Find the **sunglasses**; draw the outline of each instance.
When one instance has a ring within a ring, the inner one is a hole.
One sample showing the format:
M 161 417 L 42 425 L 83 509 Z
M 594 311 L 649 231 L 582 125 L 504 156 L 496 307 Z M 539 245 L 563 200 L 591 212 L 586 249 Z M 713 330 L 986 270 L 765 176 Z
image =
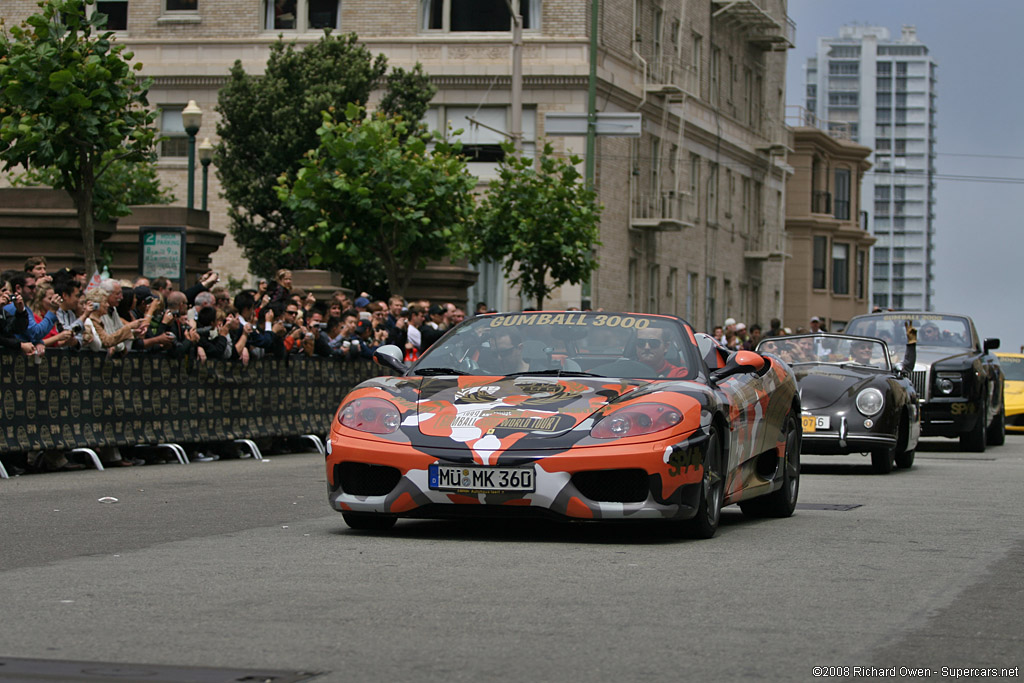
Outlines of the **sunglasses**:
M 662 346 L 662 340 L 653 338 L 646 338 L 644 339 L 638 339 L 637 344 L 638 348 L 646 348 L 657 349 Z
M 298 311 L 294 310 L 286 310 L 285 313 L 289 315 L 296 315 Z

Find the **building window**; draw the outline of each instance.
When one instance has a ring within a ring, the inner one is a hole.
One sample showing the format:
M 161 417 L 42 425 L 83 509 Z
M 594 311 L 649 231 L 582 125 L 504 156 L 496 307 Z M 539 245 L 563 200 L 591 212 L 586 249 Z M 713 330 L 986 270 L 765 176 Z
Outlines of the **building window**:
M 695 213 L 694 217 L 699 219 L 699 193 L 701 169 L 701 160 L 699 155 L 691 154 L 690 159 L 690 196 L 693 202 Z
M 627 289 L 627 312 L 635 312 L 637 309 L 637 285 L 636 281 L 638 272 L 638 262 L 636 258 L 630 258 L 628 264 Z
M 660 266 L 656 264 L 648 265 L 648 299 L 646 312 L 651 313 L 658 313 L 660 301 Z
M 866 266 L 866 250 L 859 249 L 856 253 L 857 254 L 856 273 L 856 297 L 863 300 L 865 296 Z
M 462 153 L 472 165 L 472 171 L 476 176 L 487 177 L 496 176 L 499 163 L 505 158 L 500 144 L 510 138 L 502 132 L 509 132 L 511 127 L 511 112 L 508 107 L 448 106 L 431 106 L 423 119 L 429 130 L 438 131 L 447 139 L 462 141 Z M 524 107 L 522 116 L 523 138 L 523 156 L 532 157 L 535 151 L 536 117 L 533 107 Z M 461 129 L 461 133 L 456 136 L 453 132 Z
M 706 280 L 705 320 L 705 329 L 710 333 L 718 323 L 716 311 L 716 278 L 709 276 Z
M 506 0 L 420 0 L 420 27 L 425 30 L 437 30 L 455 32 L 485 32 L 512 31 L 512 17 Z M 540 9 L 540 0 L 520 0 L 520 10 L 525 30 L 539 27 Z
M 718 202 L 719 165 L 714 163 L 709 166 L 709 172 L 707 185 L 708 199 L 708 206 L 707 217 L 709 222 L 718 222 Z
M 160 157 L 186 157 L 188 153 L 188 138 L 183 126 L 182 111 L 185 105 L 162 105 L 160 109 L 161 135 L 167 138 L 161 142 Z
M 825 236 L 813 236 L 813 258 L 812 281 L 812 288 L 817 290 L 826 289 L 827 277 L 827 258 L 828 238 Z
M 833 61 L 829 63 L 829 75 L 859 75 L 859 61 Z
M 99 0 L 96 4 L 95 12 L 107 15 L 107 22 L 106 29 L 113 31 L 127 31 L 128 4 L 127 0 Z
M 850 171 L 847 169 L 837 169 L 835 172 L 834 197 L 834 217 L 839 220 L 849 220 L 850 216 Z
M 892 75 L 892 62 L 884 61 L 878 61 L 876 67 L 876 75 Z
M 687 272 L 687 281 L 685 301 L 685 317 L 688 322 L 693 320 L 696 313 L 696 297 L 698 293 L 698 274 L 693 272 Z
M 679 315 L 678 304 L 678 268 L 670 267 L 666 287 L 666 298 L 671 299 L 671 311 L 673 315 Z
M 165 11 L 170 12 L 196 12 L 198 9 L 198 0 L 165 0 Z
M 832 267 L 833 293 L 839 295 L 845 295 L 849 294 L 849 245 L 841 243 L 833 243 L 832 250 Z
M 266 30 L 317 30 L 329 28 L 335 29 L 340 27 L 340 0 L 265 0 L 265 13 L 264 26 Z
M 698 34 L 692 34 L 692 51 L 691 56 L 696 86 L 699 93 L 701 87 L 702 71 L 702 36 Z

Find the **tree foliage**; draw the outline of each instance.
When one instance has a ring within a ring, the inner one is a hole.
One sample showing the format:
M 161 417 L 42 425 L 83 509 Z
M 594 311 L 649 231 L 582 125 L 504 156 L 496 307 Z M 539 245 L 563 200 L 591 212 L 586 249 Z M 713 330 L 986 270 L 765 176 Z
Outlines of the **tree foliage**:
M 307 152 L 319 145 L 318 129 L 322 122 L 322 112 L 332 107 L 342 110 L 350 103 L 365 105 L 373 90 L 386 86 L 382 108 L 389 113 L 419 120 L 436 90 L 418 66 L 410 71 L 395 69 L 389 75 L 384 55 L 373 56 L 352 34 L 334 36 L 327 31 L 321 40 L 302 49 L 281 40 L 272 45 L 264 76 L 247 75 L 240 62 L 234 64 L 227 84 L 220 91 L 218 108 L 221 118 L 217 128 L 220 141 L 214 158 L 223 191 L 229 204 L 230 230 L 248 258 L 252 271 L 269 277 L 278 267 L 303 268 L 311 264 L 302 252 L 281 253 L 296 225 L 292 212 L 282 205 L 275 188 L 282 173 L 293 179 Z M 369 283 L 382 274 L 356 268 L 350 262 L 337 262 L 334 267 L 347 278 Z
M 118 163 L 152 161 L 157 130 L 152 126 L 156 113 L 148 109 L 147 94 L 149 82 L 140 83 L 133 72 L 141 69 L 141 63 L 130 64 L 133 54 L 114 42 L 113 33 L 105 30 L 106 15 L 98 12 L 86 17 L 89 0 L 45 0 L 38 4 L 42 10 L 8 32 L 0 32 L 0 158 L 6 171 L 20 167 L 29 171 L 51 169 L 54 188 L 66 190 L 74 202 L 83 237 L 86 269 L 91 273 L 96 263 L 94 227 L 97 186 Z
M 538 159 L 514 156 L 512 143 L 504 144 L 505 157 L 499 168 L 499 177 L 491 182 L 489 190 L 479 207 L 476 230 L 468 234 L 469 258 L 475 262 L 485 259 L 502 260 L 506 278 L 524 294 L 537 302 L 537 307 L 542 308 L 544 299 L 557 287 L 567 282 L 578 283 L 586 280 L 597 265 L 592 248 L 598 245 L 601 206 L 597 203 L 595 191 L 584 184 L 576 167 L 582 160 L 575 156 L 565 159 L 556 157 L 550 143 L 545 142 Z
M 377 267 L 383 269 L 392 292 L 406 292 L 413 272 L 428 260 L 448 256 L 471 220 L 474 211 L 472 193 L 476 179 L 468 173 L 458 145 L 437 140 L 417 123 L 379 113 L 364 119 L 362 108 L 350 103 L 344 118 L 336 119 L 331 112 L 324 112 L 319 146 L 309 154 L 293 180 L 284 173 L 277 190 L 282 203 L 293 213 L 299 226 L 291 247 L 309 255 L 312 264 L 335 269 L 349 263 L 358 268 Z

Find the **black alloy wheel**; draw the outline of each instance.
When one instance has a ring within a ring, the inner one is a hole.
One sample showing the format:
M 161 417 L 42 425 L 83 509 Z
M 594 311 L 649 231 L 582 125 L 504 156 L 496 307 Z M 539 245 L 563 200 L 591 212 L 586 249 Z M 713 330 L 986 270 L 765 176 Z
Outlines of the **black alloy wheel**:
M 682 522 L 682 532 L 686 537 L 698 539 L 707 539 L 714 536 L 719 525 L 724 494 L 724 476 L 723 453 L 717 429 L 712 426 L 704 467 L 697 513 L 693 518 Z

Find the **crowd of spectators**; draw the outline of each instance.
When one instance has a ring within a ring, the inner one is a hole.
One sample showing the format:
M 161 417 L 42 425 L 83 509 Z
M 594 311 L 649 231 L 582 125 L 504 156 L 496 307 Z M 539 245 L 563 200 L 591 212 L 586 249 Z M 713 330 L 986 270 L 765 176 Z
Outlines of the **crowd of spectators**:
M 196 284 L 180 292 L 167 278 L 139 278 L 132 282 L 98 277 L 87 283 L 85 273 L 68 267 L 50 274 L 44 257 L 28 258 L 23 270 L 0 272 L 0 347 L 41 361 L 48 350 L 93 351 L 116 355 L 135 353 L 163 354 L 175 358 L 220 359 L 247 364 L 265 357 L 284 358 L 294 353 L 329 358 L 344 362 L 368 361 L 379 346 L 392 343 L 404 350 L 406 360 L 414 360 L 449 328 L 465 319 L 465 312 L 453 304 L 418 300 L 408 301 L 396 295 L 387 300 L 374 300 L 364 291 L 353 300 L 345 291 L 334 292 L 326 302 L 293 287 L 291 271 L 280 269 L 272 281 L 260 280 L 257 287 L 232 294 L 213 271 L 205 273 Z M 44 471 L 82 468 L 59 452 L 30 454 L 26 467 Z M 98 455 L 108 465 L 129 466 L 143 461 L 122 456 L 117 448 L 104 448 Z M 191 459 L 204 463 L 218 458 L 215 454 L 192 449 Z M 237 454 L 229 445 L 226 455 Z

